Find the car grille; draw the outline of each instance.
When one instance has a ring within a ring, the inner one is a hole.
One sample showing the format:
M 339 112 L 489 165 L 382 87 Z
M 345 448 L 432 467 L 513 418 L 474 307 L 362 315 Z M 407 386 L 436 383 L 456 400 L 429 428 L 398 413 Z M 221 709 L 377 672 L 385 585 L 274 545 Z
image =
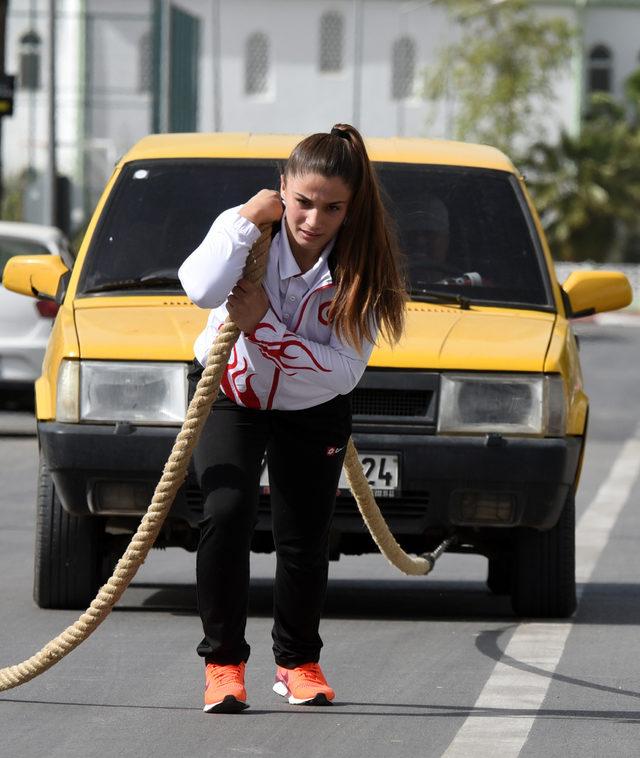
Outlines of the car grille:
M 356 389 L 353 394 L 352 407 L 353 415 L 413 417 L 427 415 L 433 392 L 416 390 L 410 391 L 380 389 Z
M 428 509 L 429 501 L 429 493 L 412 494 L 412 495 L 399 498 L 377 498 L 377 503 L 382 515 L 386 520 L 409 519 L 423 519 Z M 353 497 L 349 495 L 343 495 L 336 498 L 335 517 L 356 516 L 360 519 L 360 514 L 356 503 Z
M 434 372 L 399 370 L 391 370 L 368 368 L 352 393 L 352 408 L 355 432 L 362 431 L 396 432 L 403 433 L 435 433 L 438 394 L 439 388 L 439 375 Z
M 378 505 L 384 517 L 388 519 L 418 519 L 423 518 L 428 507 L 430 498 L 428 492 L 413 492 L 397 498 L 377 498 Z M 357 505 L 353 497 L 342 489 L 336 499 L 335 516 L 349 516 L 360 517 Z M 188 484 L 184 490 L 189 509 L 197 514 L 202 512 L 203 499 L 200 489 L 195 484 Z M 259 513 L 270 513 L 269 495 L 260 495 Z

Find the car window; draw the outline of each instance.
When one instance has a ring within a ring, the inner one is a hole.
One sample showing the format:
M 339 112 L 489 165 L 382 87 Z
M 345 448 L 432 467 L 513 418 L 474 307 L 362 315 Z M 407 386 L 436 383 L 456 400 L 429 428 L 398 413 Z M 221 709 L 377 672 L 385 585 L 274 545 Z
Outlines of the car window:
M 183 260 L 199 245 L 215 219 L 223 210 L 243 203 L 261 188 L 279 188 L 280 172 L 275 161 L 201 160 L 179 160 L 134 162 L 124 167 L 105 213 L 92 241 L 79 285 L 81 293 L 107 286 L 112 282 L 133 282 L 141 277 L 150 282 L 156 281 L 161 289 L 181 292 L 179 282 L 171 282 Z M 156 285 L 152 283 L 141 287 L 150 289 Z
M 406 257 L 411 291 L 417 296 L 422 292 L 456 293 L 477 302 L 504 305 L 518 304 L 543 307 L 552 305 L 552 298 L 544 261 L 527 208 L 515 178 L 506 172 L 477 169 L 385 164 L 378 169 L 386 192 L 389 211 L 396 222 L 401 245 Z
M 435 166 L 385 163 L 376 166 L 384 191 L 384 199 L 397 228 L 402 249 L 406 256 L 410 289 L 416 297 L 428 293 L 461 294 L 474 301 L 500 305 L 519 304 L 549 308 L 552 302 L 541 253 L 516 182 L 507 172 Z M 227 208 L 241 204 L 261 188 L 278 188 L 281 167 L 276 160 L 165 160 L 133 162 L 124 167 L 91 244 L 79 285 L 79 292 L 99 292 L 115 289 L 182 292 L 176 277 L 179 265 L 201 242 L 217 215 Z
M 4 237 L 0 236 L 0 277 L 7 262 L 11 257 L 22 254 L 46 254 L 50 252 L 44 245 L 29 239 L 14 237 Z

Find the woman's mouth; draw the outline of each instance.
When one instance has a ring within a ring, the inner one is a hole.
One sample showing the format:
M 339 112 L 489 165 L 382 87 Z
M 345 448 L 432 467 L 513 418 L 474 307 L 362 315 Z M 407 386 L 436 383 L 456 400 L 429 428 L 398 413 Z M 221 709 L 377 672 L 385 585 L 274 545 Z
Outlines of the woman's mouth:
M 310 232 L 304 229 L 300 228 L 300 232 L 306 241 L 307 240 L 312 241 L 310 240 L 315 240 L 322 236 L 320 233 L 318 233 Z

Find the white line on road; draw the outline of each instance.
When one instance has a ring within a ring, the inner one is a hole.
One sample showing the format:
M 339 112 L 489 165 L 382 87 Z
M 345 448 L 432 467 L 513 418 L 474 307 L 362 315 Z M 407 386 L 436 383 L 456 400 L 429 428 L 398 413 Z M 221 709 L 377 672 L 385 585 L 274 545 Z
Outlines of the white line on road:
M 518 626 L 473 706 L 478 715 L 469 715 L 441 758 L 494 758 L 497 754 L 502 758 L 518 756 L 527 739 L 539 709 L 543 702 L 552 678 L 526 668 L 530 667 L 550 673 L 555 671 L 562 655 L 572 623 L 525 623 Z M 635 435 L 627 441 L 610 473 L 581 517 L 576 530 L 576 579 L 583 584 L 588 582 L 607 543 L 609 536 L 637 478 L 640 468 L 640 428 Z M 518 662 L 518 669 L 509 664 L 510 659 Z

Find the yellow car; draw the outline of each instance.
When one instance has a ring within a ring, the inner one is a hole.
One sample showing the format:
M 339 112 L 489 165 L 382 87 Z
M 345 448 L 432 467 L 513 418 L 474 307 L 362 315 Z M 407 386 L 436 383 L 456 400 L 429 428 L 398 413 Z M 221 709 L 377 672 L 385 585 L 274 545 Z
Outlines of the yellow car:
M 379 344 L 353 397 L 354 439 L 366 474 L 398 541 L 410 552 L 429 551 L 447 535 L 457 536 L 456 550 L 483 554 L 489 558 L 488 585 L 495 592 L 510 593 L 515 613 L 528 616 L 568 616 L 575 609 L 574 506 L 589 412 L 570 318 L 625 306 L 632 297 L 627 279 L 618 273 L 575 272 L 560 288 L 541 227 L 522 180 L 507 157 L 491 147 L 415 139 L 371 139 L 368 144 L 406 255 L 411 297 L 405 338 L 395 350 Z M 300 137 L 238 134 L 149 135 L 120 160 L 98 204 L 72 271 L 56 256 L 22 256 L 11 259 L 4 270 L 4 287 L 27 295 L 55 299 L 60 306 L 35 392 L 40 456 L 34 597 L 41 607 L 85 607 L 109 572 L 147 506 L 186 410 L 188 368 L 194 340 L 208 315 L 186 299 L 175 272 L 204 236 L 216 216 L 265 187 L 278 187 L 281 164 Z M 190 476 L 178 496 L 156 544 L 196 549 L 202 504 L 196 481 Z M 331 543 L 332 557 L 376 551 L 345 486 L 339 494 Z M 265 460 L 260 513 L 252 548 L 260 552 L 273 550 L 268 503 L 268 473 Z

